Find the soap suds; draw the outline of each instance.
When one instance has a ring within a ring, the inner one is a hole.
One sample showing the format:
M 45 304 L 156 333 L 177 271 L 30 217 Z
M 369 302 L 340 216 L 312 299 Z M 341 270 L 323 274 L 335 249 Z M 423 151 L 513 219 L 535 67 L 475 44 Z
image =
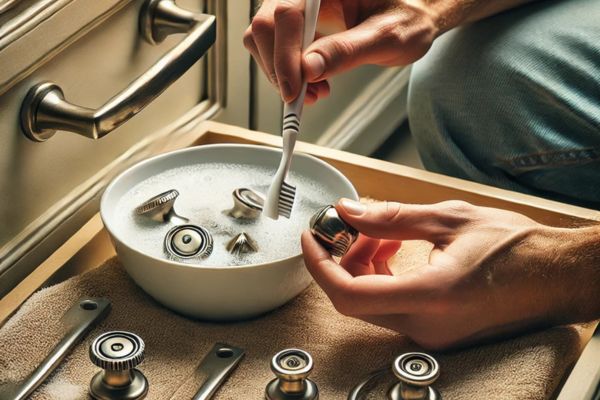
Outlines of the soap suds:
M 283 218 L 272 220 L 262 216 L 257 220 L 238 220 L 226 215 L 224 211 L 233 208 L 232 192 L 236 189 L 244 187 L 266 193 L 274 171 L 264 167 L 219 163 L 205 163 L 166 170 L 138 184 L 128 191 L 119 202 L 115 214 L 115 232 L 130 246 L 144 253 L 161 258 L 167 258 L 164 248 L 164 238 L 168 230 L 175 225 L 171 223 L 157 223 L 144 216 L 135 215 L 134 209 L 140 204 L 159 193 L 172 189 L 178 190 L 180 194 L 175 203 L 175 212 L 190 219 L 189 223 L 202 226 L 210 232 L 214 239 L 213 253 L 205 259 L 194 258 L 185 260 L 178 260 L 186 263 L 210 266 L 228 266 L 264 263 L 293 256 L 300 253 L 300 236 L 302 231 L 308 228 L 309 219 L 320 207 L 337 201 L 335 194 L 325 189 L 314 180 L 291 171 L 287 181 L 296 186 L 296 199 L 290 220 Z M 250 235 L 260 247 L 258 253 L 235 256 L 226 251 L 226 245 L 229 240 L 242 231 Z

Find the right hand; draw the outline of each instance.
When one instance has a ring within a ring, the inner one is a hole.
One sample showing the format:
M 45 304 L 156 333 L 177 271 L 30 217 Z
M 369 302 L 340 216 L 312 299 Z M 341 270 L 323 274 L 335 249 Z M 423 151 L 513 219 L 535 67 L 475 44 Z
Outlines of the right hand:
M 555 228 L 539 224 L 523 215 L 500 209 L 479 207 L 463 202 L 454 201 L 428 205 L 417 205 L 393 203 L 377 203 L 366 205 L 343 199 L 336 207 L 342 218 L 362 234 L 338 265 L 308 231 L 302 235 L 302 246 L 306 266 L 316 281 L 328 295 L 336 309 L 344 314 L 406 334 L 423 347 L 431 349 L 443 349 L 549 326 L 596 319 L 600 315 L 598 298 L 600 230 Z M 393 275 L 384 263 L 398 248 L 397 240 L 427 240 L 434 245 L 428 258 L 419 266 Z
M 329 94 L 328 78 L 343 71 L 365 64 L 374 64 L 383 66 L 408 65 L 422 57 L 428 50 L 439 31 L 435 21 L 435 13 L 428 8 L 424 0 L 322 0 L 319 17 L 319 27 L 325 25 L 343 29 L 339 32 L 324 37 L 317 33 L 318 38 L 303 53 L 301 49 L 304 17 L 304 0 L 264 0 L 244 35 L 244 44 L 268 78 L 280 91 L 283 100 L 289 103 L 298 96 L 304 79 L 309 83 L 305 102 L 310 104 Z

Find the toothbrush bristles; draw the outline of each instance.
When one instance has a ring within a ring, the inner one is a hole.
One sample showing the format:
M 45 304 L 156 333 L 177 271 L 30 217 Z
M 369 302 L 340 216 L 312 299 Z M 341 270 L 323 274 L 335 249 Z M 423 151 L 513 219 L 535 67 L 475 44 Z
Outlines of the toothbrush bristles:
M 291 213 L 295 198 L 296 188 L 289 184 L 284 181 L 282 185 L 279 198 L 278 209 L 280 215 L 284 217 L 290 219 Z

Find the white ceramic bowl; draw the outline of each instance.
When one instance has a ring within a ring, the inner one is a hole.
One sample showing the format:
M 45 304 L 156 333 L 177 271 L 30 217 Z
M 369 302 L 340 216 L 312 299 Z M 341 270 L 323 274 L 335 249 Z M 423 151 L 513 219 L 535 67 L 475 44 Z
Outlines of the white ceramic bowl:
M 311 278 L 304 265 L 301 254 L 267 263 L 241 266 L 216 267 L 192 265 L 150 256 L 131 246 L 129 241 L 118 231 L 114 222 L 117 204 L 130 188 L 142 181 L 164 170 L 195 164 L 218 162 L 229 162 L 271 167 L 278 165 L 281 151 L 263 146 L 225 144 L 193 147 L 160 155 L 132 166 L 113 180 L 106 190 L 101 201 L 101 215 L 103 222 L 111 237 L 119 258 L 129 275 L 150 295 L 165 306 L 185 315 L 197 318 L 213 320 L 239 320 L 259 315 L 282 305 L 297 295 L 309 285 Z M 299 173 L 319 181 L 340 197 L 359 199 L 356 191 L 350 181 L 329 164 L 311 156 L 300 154 L 294 156 L 293 169 Z

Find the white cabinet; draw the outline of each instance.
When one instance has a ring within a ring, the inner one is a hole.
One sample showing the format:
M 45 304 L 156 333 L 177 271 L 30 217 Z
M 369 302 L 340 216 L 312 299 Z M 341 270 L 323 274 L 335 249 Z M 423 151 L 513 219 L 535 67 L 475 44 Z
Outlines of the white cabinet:
M 221 119 L 244 126 L 248 119 L 249 57 L 243 49 L 240 38 L 248 19 L 249 5 L 242 6 L 239 1 L 220 1 L 177 0 L 177 4 L 184 8 L 218 14 L 218 39 L 209 57 L 202 58 L 141 112 L 103 138 L 94 141 L 69 132 L 59 132 L 44 143 L 35 143 L 26 138 L 21 131 L 19 119 L 21 105 L 29 89 L 40 82 L 51 81 L 59 85 L 70 102 L 92 108 L 98 107 L 125 88 L 186 36 L 182 34 L 169 36 L 164 42 L 154 46 L 142 40 L 138 27 L 143 0 L 70 0 L 26 0 L 13 4 L 1 3 L 0 30 L 0 295 L 13 285 L 69 235 L 97 208 L 98 198 L 107 182 L 130 163 L 162 150 L 182 128 L 218 114 Z M 227 17 L 228 8 L 235 11 L 233 17 Z

